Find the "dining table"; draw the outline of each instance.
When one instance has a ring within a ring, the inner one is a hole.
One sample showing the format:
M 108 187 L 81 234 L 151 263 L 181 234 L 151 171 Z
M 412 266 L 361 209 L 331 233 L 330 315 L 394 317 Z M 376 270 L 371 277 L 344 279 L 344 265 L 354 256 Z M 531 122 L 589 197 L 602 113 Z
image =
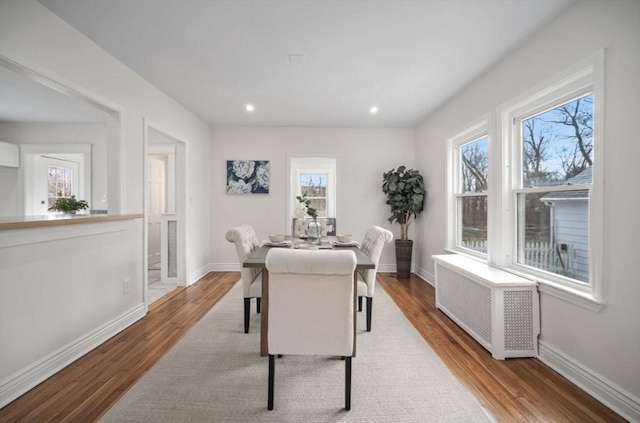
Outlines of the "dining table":
M 352 250 L 355 254 L 357 263 L 354 272 L 353 282 L 354 286 L 354 336 L 356 331 L 357 313 L 357 272 L 360 270 L 375 268 L 375 263 L 359 248 L 359 244 L 355 243 L 351 245 L 338 243 L 336 237 L 323 237 L 320 244 L 310 244 L 307 239 L 302 239 L 297 237 L 287 236 L 284 243 L 280 244 L 275 243 L 265 242 L 258 248 L 249 254 L 246 259 L 241 265 L 246 268 L 260 268 L 262 276 L 261 322 L 260 351 L 261 356 L 268 356 L 268 333 L 269 295 L 269 274 L 266 268 L 266 258 L 269 250 L 273 248 L 325 249 L 344 250 Z M 355 335 L 354 337 L 354 357 L 355 355 Z

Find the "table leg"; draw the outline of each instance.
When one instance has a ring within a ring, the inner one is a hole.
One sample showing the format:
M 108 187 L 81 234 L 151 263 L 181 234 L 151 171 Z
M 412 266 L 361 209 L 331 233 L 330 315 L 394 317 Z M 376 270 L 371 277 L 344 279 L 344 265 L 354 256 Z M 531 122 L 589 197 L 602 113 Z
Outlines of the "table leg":
M 353 322 L 354 327 L 353 330 L 354 335 L 353 340 L 353 351 L 352 356 L 355 357 L 356 355 L 356 347 L 357 325 L 357 296 L 358 298 L 357 291 L 357 270 L 354 270 L 354 283 L 353 306 L 353 311 L 354 315 Z
M 265 267 L 262 270 L 262 284 L 261 327 L 261 337 L 260 356 L 268 356 L 268 320 L 269 306 L 268 295 L 269 291 L 268 286 L 269 280 L 268 271 Z

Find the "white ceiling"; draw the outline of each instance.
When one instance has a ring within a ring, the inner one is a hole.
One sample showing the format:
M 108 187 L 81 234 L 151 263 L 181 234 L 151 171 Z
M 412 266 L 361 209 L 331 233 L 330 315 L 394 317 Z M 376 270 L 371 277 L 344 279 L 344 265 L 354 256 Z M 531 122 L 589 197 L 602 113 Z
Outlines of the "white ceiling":
M 315 0 L 303 1 L 249 0 L 241 1 L 187 0 L 38 0 L 43 4 L 147 80 L 189 109 L 214 125 L 312 126 L 317 127 L 412 127 L 491 66 L 524 39 L 566 8 L 574 0 L 435 0 L 413 1 Z M 247 113 L 243 108 L 248 102 L 255 106 L 255 112 Z M 373 104 L 380 109 L 375 116 L 368 111 Z

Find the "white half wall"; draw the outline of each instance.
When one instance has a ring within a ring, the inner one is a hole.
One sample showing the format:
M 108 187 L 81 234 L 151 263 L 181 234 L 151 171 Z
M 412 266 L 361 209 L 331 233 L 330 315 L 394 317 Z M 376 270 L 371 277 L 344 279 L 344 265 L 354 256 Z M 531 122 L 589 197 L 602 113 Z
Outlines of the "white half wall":
M 349 233 L 357 240 L 361 240 L 369 226 L 377 225 L 387 228 L 399 237 L 400 227 L 387 221 L 389 213 L 384 194 L 381 189 L 383 172 L 402 165 L 414 167 L 414 132 L 410 129 L 289 128 L 283 127 L 228 127 L 212 129 L 213 150 L 211 164 L 213 172 L 209 186 L 212 193 L 212 269 L 217 270 L 238 270 L 238 261 L 235 248 L 223 238 L 226 231 L 231 227 L 246 223 L 253 226 L 260 240 L 266 240 L 271 233 L 290 233 L 291 223 L 286 221 L 287 191 L 287 155 L 329 155 L 337 158 L 337 232 Z M 226 194 L 226 160 L 270 160 L 271 177 L 269 194 L 237 195 Z M 392 242 L 386 246 L 380 260 L 380 266 L 395 268 L 395 248 Z
M 604 307 L 600 312 L 591 311 L 541 292 L 541 344 L 556 357 L 563 357 L 562 365 L 552 365 L 561 361 L 541 353 L 540 358 L 632 421 L 640 420 L 640 268 L 638 241 L 640 237 L 640 196 L 638 192 L 640 146 L 636 123 L 640 114 L 640 1 L 579 1 L 507 56 L 483 76 L 471 84 L 423 122 L 417 130 L 416 159 L 419 168 L 424 169 L 429 196 L 416 238 L 421 249 L 416 257 L 417 265 L 427 273 L 433 274 L 434 264 L 431 256 L 442 252 L 445 245 L 446 165 L 446 139 L 486 114 L 493 116 L 500 105 L 528 91 L 596 52 L 606 49 L 604 139 L 606 156 L 597 158 L 604 166 L 604 255 L 603 259 Z M 592 374 L 590 379 L 570 369 Z

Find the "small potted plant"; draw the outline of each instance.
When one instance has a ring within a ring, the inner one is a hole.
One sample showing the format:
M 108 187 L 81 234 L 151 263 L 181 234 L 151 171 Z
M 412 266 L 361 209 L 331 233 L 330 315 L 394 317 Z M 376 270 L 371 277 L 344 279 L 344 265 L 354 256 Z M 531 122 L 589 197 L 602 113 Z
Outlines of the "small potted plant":
M 79 210 L 84 210 L 89 208 L 89 204 L 84 200 L 77 200 L 74 194 L 70 197 L 62 197 L 58 198 L 52 206 L 47 210 L 52 211 L 60 211 L 67 214 L 75 214 Z
M 391 211 L 391 215 L 388 220 L 392 223 L 397 221 L 401 226 L 401 238 L 395 240 L 396 252 L 397 276 L 400 278 L 406 278 L 410 277 L 412 250 L 413 241 L 408 239 L 408 228 L 413 218 L 423 211 L 424 202 L 426 195 L 423 178 L 417 170 L 411 169 L 407 169 L 404 165 L 383 174 L 383 182 L 382 189 L 386 196 L 386 202 L 390 207 Z
M 296 199 L 303 205 L 306 210 L 306 214 L 310 216 L 313 220 L 313 221 L 309 223 L 309 230 L 308 232 L 309 240 L 313 242 L 320 243 L 322 234 L 321 233 L 321 228 L 317 221 L 318 214 L 317 209 L 311 207 L 311 200 L 306 198 L 306 193 L 301 196 L 297 196 Z

